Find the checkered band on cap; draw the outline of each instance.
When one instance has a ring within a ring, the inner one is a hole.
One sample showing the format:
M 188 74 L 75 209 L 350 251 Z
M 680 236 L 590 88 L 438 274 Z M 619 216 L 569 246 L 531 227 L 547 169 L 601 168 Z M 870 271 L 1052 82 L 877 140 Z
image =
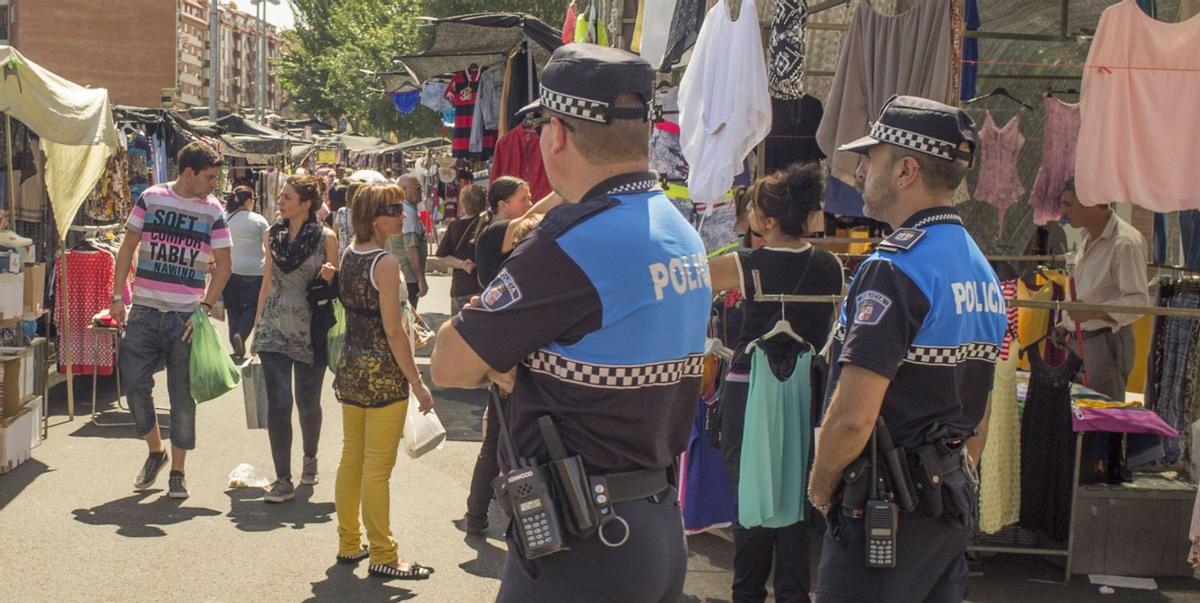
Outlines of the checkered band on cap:
M 610 104 L 602 102 L 561 93 L 554 91 L 541 84 L 540 89 L 540 99 L 542 108 L 561 114 L 599 123 L 607 123 L 607 110 Z
M 914 150 L 943 159 L 952 161 L 956 159 L 956 147 L 949 142 L 876 122 L 869 133 L 870 137 L 883 142 Z

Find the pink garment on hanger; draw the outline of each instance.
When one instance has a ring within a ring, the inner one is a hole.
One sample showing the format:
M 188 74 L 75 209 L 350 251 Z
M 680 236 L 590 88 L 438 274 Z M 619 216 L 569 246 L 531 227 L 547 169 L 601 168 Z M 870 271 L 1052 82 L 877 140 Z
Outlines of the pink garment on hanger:
M 975 191 L 975 198 L 984 201 L 998 209 L 1002 225 L 1007 209 L 1017 202 L 1025 190 L 1018 172 L 1018 161 L 1025 139 L 1020 130 L 1020 113 L 1013 116 L 1003 128 L 997 128 L 990 111 L 986 111 L 983 125 L 979 132 L 981 155 L 981 169 Z
M 1157 212 L 1200 209 L 1200 169 L 1195 169 L 1200 153 L 1200 27 L 1200 16 L 1177 24 L 1158 21 L 1144 13 L 1133 0 L 1126 0 L 1103 11 L 1087 60 L 1082 81 L 1081 125 L 1076 162 L 1076 189 L 1082 204 L 1095 205 L 1113 202 L 1129 202 Z
M 85 251 L 79 250 L 66 252 L 66 264 L 69 281 L 69 323 L 63 325 L 62 269 L 56 270 L 55 288 L 55 320 L 58 330 L 58 350 L 65 350 L 63 339 L 65 333 L 69 336 L 71 359 L 74 375 L 113 375 L 114 359 L 111 336 L 107 334 L 97 334 L 87 329 L 96 313 L 110 307 L 114 281 L 115 263 L 112 253 L 104 251 Z M 65 373 L 66 353 L 59 353 L 59 373 Z
M 562 42 L 565 44 L 573 42 L 576 25 L 577 14 L 576 3 L 572 0 L 568 7 L 562 30 Z
M 1062 193 L 1065 182 L 1075 174 L 1076 152 L 1080 128 L 1080 105 L 1067 103 L 1047 93 L 1043 99 L 1045 116 L 1042 163 L 1030 194 L 1029 202 L 1033 210 L 1034 224 L 1041 225 L 1059 221 L 1062 213 Z

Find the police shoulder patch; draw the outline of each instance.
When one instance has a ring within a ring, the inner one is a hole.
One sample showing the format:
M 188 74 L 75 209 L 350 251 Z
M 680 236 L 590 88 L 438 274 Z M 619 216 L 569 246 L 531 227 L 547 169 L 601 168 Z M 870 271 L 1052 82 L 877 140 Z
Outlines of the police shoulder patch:
M 893 302 L 889 297 L 877 291 L 871 290 L 859 294 L 855 300 L 855 325 L 862 325 L 871 326 L 878 325 L 889 309 Z
M 926 231 L 920 229 L 910 228 L 899 228 L 878 245 L 880 250 L 892 252 L 911 250 L 926 235 Z
M 491 312 L 499 311 L 511 306 L 521 300 L 522 294 L 519 286 L 507 269 L 502 269 L 497 276 L 482 293 L 480 300 L 482 309 Z

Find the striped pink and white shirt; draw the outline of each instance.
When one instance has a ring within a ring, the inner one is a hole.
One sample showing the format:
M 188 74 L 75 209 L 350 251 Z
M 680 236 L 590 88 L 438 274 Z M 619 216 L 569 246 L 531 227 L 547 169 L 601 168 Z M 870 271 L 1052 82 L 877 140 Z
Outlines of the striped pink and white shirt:
M 136 203 L 125 225 L 131 233 L 140 233 L 140 242 L 133 293 L 133 304 L 163 311 L 193 312 L 205 293 L 205 274 L 214 249 L 230 248 L 232 244 L 229 231 L 224 220 L 223 209 L 216 197 L 210 195 L 205 198 L 185 198 L 175 194 L 169 183 L 152 186 L 145 191 Z

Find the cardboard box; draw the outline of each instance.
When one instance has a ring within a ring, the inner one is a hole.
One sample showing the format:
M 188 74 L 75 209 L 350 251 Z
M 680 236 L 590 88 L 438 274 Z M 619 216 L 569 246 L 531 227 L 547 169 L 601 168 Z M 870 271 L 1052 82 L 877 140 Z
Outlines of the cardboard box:
M 23 348 L 19 353 L 0 356 L 0 367 L 3 371 L 3 375 L 0 381 L 0 417 L 13 417 L 19 415 L 23 406 L 36 394 L 42 394 L 34 391 L 35 380 L 35 362 L 32 348 Z
M 44 263 L 25 264 L 23 273 L 24 281 L 23 303 L 24 315 L 30 317 L 41 312 L 45 298 L 46 267 Z
M 43 397 L 39 395 L 33 398 L 25 405 L 25 409 L 32 415 L 32 420 L 33 428 L 31 431 L 30 448 L 37 448 L 42 442 L 42 427 L 44 415 Z
M 32 432 L 39 427 L 34 424 L 34 415 L 31 409 L 26 408 L 16 416 L 0 420 L 0 474 L 8 473 L 30 458 L 31 450 Z
M 19 319 L 23 317 L 24 309 L 24 278 L 23 274 L 0 273 L 0 318 L 7 319 Z

